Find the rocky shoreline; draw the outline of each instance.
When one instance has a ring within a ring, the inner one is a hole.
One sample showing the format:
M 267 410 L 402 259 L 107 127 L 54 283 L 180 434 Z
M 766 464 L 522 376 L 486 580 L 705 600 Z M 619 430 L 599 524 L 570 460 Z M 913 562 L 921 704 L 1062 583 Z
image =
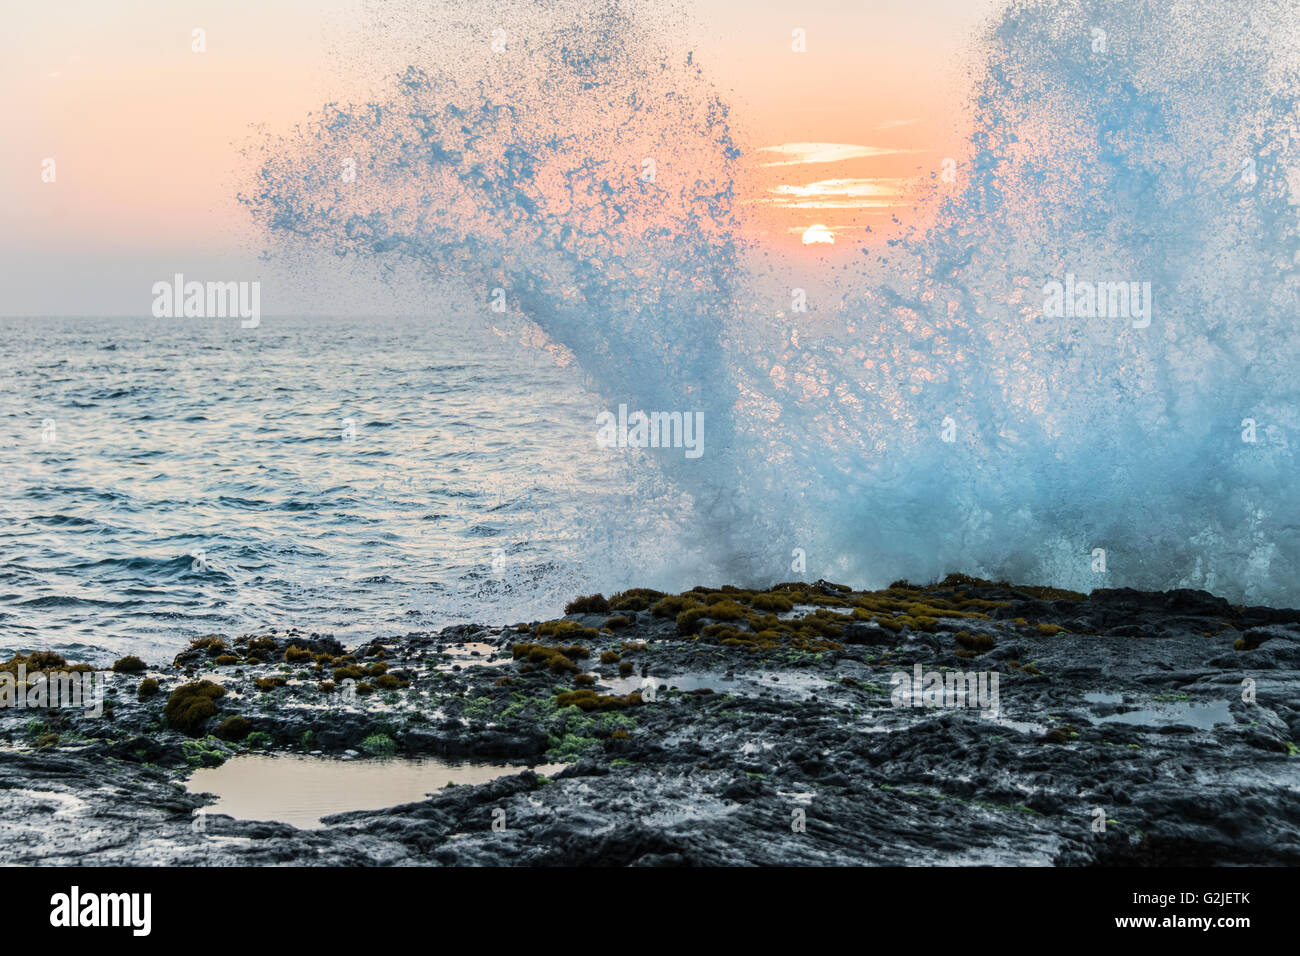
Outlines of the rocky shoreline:
M 675 596 L 642 589 L 575 600 L 561 619 L 499 628 L 463 626 L 344 648 L 330 636 L 293 630 L 200 639 L 165 667 L 127 659 L 96 673 L 106 710 L 0 708 L 0 864 L 179 865 L 735 865 L 1298 865 L 1300 857 L 1300 611 L 1236 606 L 1202 591 L 1076 593 L 952 576 L 937 584 L 861 592 L 826 582 L 785 584 L 763 591 L 700 588 Z M 521 771 L 478 786 L 451 786 L 418 803 L 331 816 L 316 831 L 205 812 L 210 798 L 184 787 L 193 770 L 253 752 L 354 759 L 420 756 L 518 762 Z M 75 670 L 56 655 L 33 653 L 0 666 L 33 689 L 41 675 Z M 568 765 L 548 778 L 523 767 L 543 763 Z

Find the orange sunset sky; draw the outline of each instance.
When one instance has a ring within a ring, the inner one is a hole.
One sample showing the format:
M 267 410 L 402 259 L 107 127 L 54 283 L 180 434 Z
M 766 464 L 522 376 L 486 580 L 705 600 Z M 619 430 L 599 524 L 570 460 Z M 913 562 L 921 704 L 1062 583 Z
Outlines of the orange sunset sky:
M 359 100 L 382 85 L 392 67 L 365 25 L 383 14 L 384 0 L 122 0 L 54 0 L 8 8 L 0 48 L 5 134 L 0 140 L 0 178 L 4 191 L 2 315 L 134 314 L 148 305 L 142 289 L 175 271 L 247 275 L 263 242 L 235 196 L 242 178 L 240 149 L 258 130 L 285 131 L 327 101 Z M 841 245 L 874 241 L 916 215 L 908 192 L 962 152 L 966 54 L 975 31 L 996 6 L 996 0 L 811 0 L 800 2 L 697 0 L 682 42 L 728 101 L 745 151 L 746 182 L 741 211 L 751 237 L 797 250 L 809 228 L 819 223 Z M 335 311 L 346 294 L 323 283 L 293 311 Z M 192 52 L 192 29 L 206 31 L 206 53 Z M 44 160 L 55 160 L 55 182 L 42 182 Z M 806 31 L 806 52 L 794 52 L 795 29 Z

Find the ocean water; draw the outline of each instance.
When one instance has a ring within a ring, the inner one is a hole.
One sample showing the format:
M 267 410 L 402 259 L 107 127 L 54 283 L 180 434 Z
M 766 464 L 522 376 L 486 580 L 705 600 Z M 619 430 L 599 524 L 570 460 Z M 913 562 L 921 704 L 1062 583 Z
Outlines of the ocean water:
M 295 625 L 352 639 L 467 621 L 509 622 L 557 612 L 592 573 L 587 568 L 609 530 L 591 516 L 612 511 L 631 488 L 626 461 L 595 445 L 595 397 L 545 351 L 512 348 L 496 337 L 429 320 L 264 318 L 254 337 L 235 320 L 159 319 L 0 319 L 0 378 L 9 383 L 0 405 L 0 468 L 5 476 L 0 522 L 0 647 L 163 654 L 199 634 Z M 644 530 L 633 513 L 618 522 L 630 536 Z
M 423 4 L 377 4 L 384 60 L 401 64 L 371 102 L 331 104 L 248 150 L 241 199 L 278 262 L 336 256 L 377 273 L 454 284 L 457 293 L 418 322 L 270 320 L 249 335 L 232 322 L 5 323 L 5 504 L 0 622 L 5 643 L 168 644 L 197 631 L 294 625 L 345 633 L 552 614 L 576 591 L 825 577 L 865 587 L 963 572 L 1068 587 L 1206 588 L 1239 602 L 1300 605 L 1300 462 L 1300 161 L 1300 34 L 1291 2 L 1012 0 L 970 41 L 972 137 L 945 180 L 940 162 L 916 183 L 917 224 L 889 243 L 839 245 L 821 255 L 781 256 L 746 237 L 746 164 L 755 147 L 719 78 L 680 43 L 688 7 L 640 0 L 593 5 L 555 0 L 513 15 L 467 0 L 460 20 L 437 24 L 442 49 L 478 49 L 487 21 L 505 28 L 519 56 L 438 56 L 423 42 Z M 704 416 L 704 454 L 600 448 L 595 415 L 619 407 Z M 1131 310 L 1052 309 L 1050 290 L 1106 282 L 1142 290 Z M 339 181 L 338 157 L 355 160 L 356 181 Z M 40 443 L 45 417 L 59 425 L 58 443 Z M 342 419 L 353 418 L 357 442 L 341 439 Z

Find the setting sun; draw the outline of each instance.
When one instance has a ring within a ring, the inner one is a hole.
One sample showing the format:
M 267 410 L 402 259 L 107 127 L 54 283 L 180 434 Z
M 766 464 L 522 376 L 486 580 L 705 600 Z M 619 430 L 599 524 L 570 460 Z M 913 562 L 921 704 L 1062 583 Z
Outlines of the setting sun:
M 802 242 L 805 245 L 818 244 L 834 244 L 835 236 L 833 232 L 824 225 L 820 224 L 814 224 L 805 231 L 802 236 Z

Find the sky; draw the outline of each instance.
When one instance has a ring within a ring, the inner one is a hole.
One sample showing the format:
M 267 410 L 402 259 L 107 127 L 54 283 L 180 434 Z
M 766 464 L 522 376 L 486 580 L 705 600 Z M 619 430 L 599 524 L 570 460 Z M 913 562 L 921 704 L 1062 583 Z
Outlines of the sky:
M 389 66 L 368 26 L 387 0 L 53 0 L 7 8 L 0 40 L 0 85 L 5 134 L 1 139 L 0 315 L 127 315 L 148 313 L 151 284 L 179 272 L 216 278 L 260 278 L 279 268 L 257 258 L 265 243 L 236 197 L 247 163 L 240 151 L 263 131 L 286 131 L 326 102 L 365 96 Z M 962 148 L 963 54 L 998 0 L 756 0 L 696 0 L 683 48 L 689 48 L 731 105 L 744 142 L 750 178 L 742 209 L 750 236 L 797 248 L 806 239 L 832 238 L 839 243 L 877 241 L 911 215 L 907 191 Z M 399 307 L 396 299 L 357 276 L 333 268 L 299 283 L 267 312 L 381 311 Z M 429 43 L 437 44 L 436 16 L 428 16 Z M 195 29 L 203 30 L 203 52 L 195 52 Z

